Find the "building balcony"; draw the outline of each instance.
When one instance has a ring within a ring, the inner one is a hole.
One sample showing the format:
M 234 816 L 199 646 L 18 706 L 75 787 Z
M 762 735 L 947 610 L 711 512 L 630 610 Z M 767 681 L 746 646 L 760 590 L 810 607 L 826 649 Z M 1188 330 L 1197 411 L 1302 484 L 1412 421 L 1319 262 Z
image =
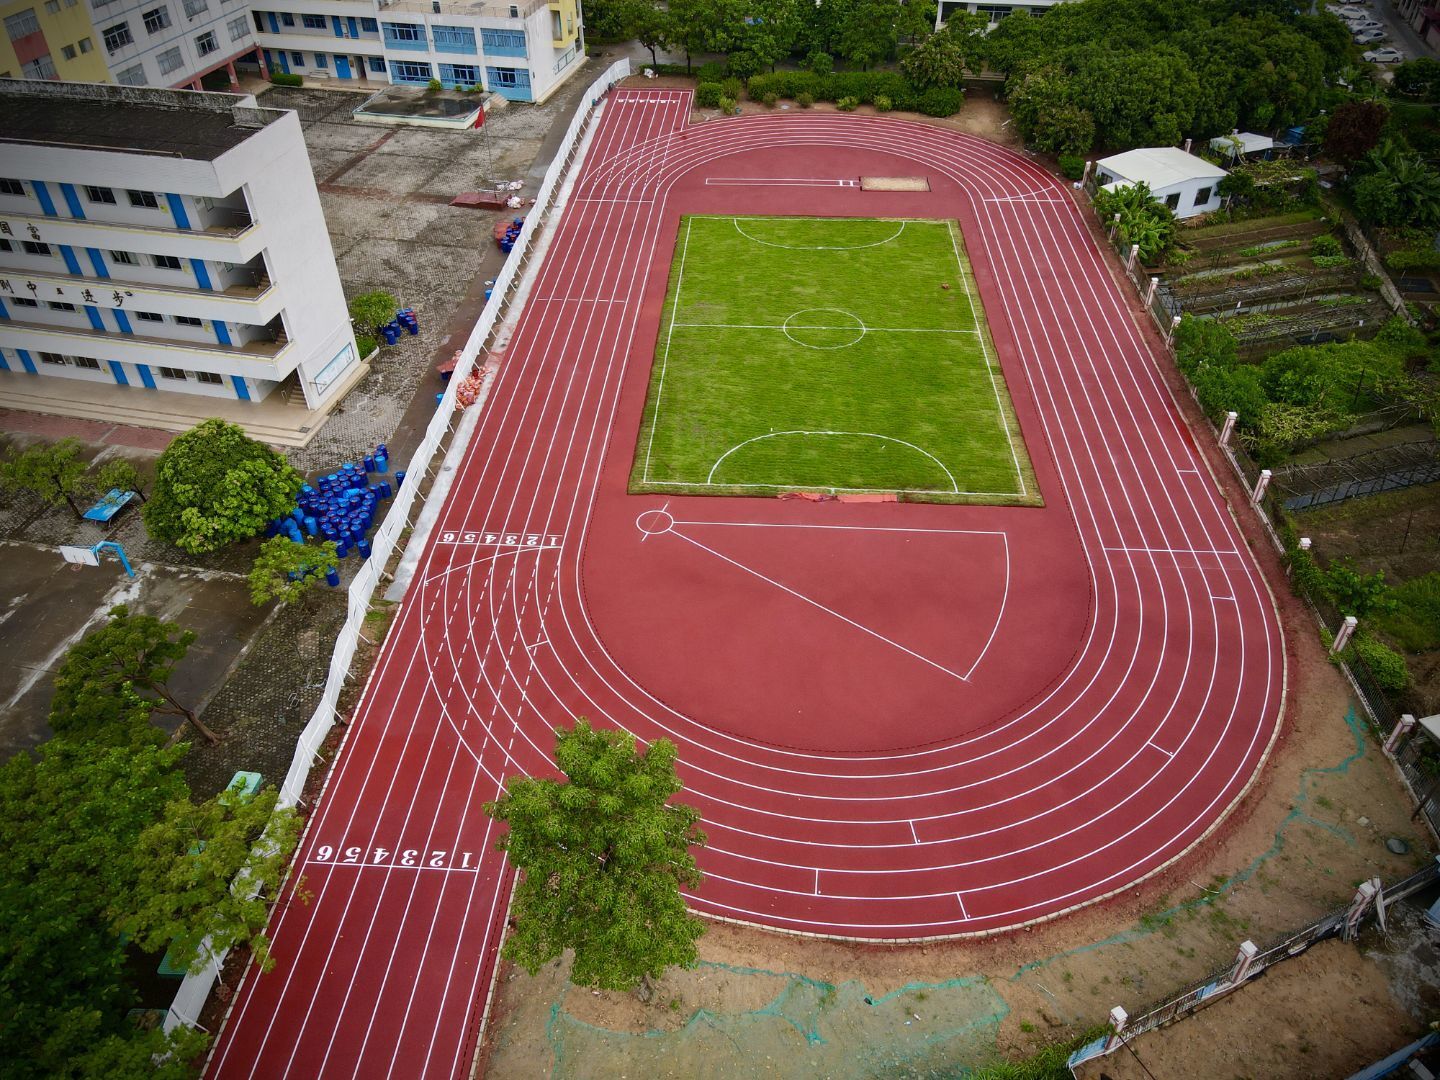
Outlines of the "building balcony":
M 94 357 L 103 361 L 114 360 L 135 364 L 167 366 L 277 381 L 293 370 L 294 362 L 287 363 L 294 351 L 277 318 L 268 337 L 236 345 L 189 341 L 51 325 L 12 319 L 0 323 L 0 348 Z
M 237 263 L 249 262 L 263 247 L 260 225 L 246 215 L 234 218 L 224 215 L 205 227 L 183 230 L 178 228 L 104 222 L 100 220 L 51 217 L 40 215 L 7 215 L 0 223 L 8 226 L 16 240 L 33 239 L 53 246 L 67 245 L 77 248 L 93 247 L 108 250 L 140 251 L 151 254 Z
M 205 290 L 195 286 L 164 285 L 127 280 L 115 275 L 105 279 L 56 274 L 39 274 L 0 267 L 0 281 L 9 282 L 11 292 L 0 286 L 0 301 L 12 296 L 26 296 L 94 306 L 103 311 L 153 311 L 169 315 L 188 315 L 205 319 L 260 325 L 268 322 L 282 309 L 281 297 L 264 271 L 247 275 L 249 279 L 220 289 Z M 33 293 L 28 287 L 30 283 L 38 287 Z M 18 309 L 11 308 L 12 319 Z
M 520 29 L 520 23 L 546 6 L 547 0 L 522 0 L 516 3 L 508 3 L 503 0 L 388 0 L 379 0 L 380 12 L 411 12 L 429 14 L 444 14 L 502 20 L 515 20 L 515 29 Z

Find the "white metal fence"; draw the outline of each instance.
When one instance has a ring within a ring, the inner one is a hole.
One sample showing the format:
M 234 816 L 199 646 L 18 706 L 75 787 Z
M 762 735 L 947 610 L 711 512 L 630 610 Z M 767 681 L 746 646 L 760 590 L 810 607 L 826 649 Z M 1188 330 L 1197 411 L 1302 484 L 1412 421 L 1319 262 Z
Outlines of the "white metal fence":
M 408 473 L 372 540 L 372 554 L 348 587 L 348 616 L 336 639 L 321 700 L 298 739 L 292 763 L 280 789 L 277 810 L 298 804 L 312 768 L 320 759 L 320 750 L 339 716 L 338 701 L 348 676 L 364 621 L 384 569 L 421 502 L 420 489 L 437 465 L 437 457 L 447 436 L 454 431 L 457 387 L 476 370 L 479 355 L 506 314 L 539 231 L 550 215 L 561 209 L 556 196 L 600 100 L 614 83 L 630 74 L 629 59 L 618 60 L 590 85 L 545 175 L 512 250 L 493 285 L 491 295 L 465 343 L 444 394 L 421 441 L 411 457 Z M 198 974 L 185 976 L 165 1019 L 167 1031 L 179 1024 L 195 1025 L 226 956 L 222 951 Z M 460 454 L 465 447 L 457 443 L 449 447 L 449 454 Z

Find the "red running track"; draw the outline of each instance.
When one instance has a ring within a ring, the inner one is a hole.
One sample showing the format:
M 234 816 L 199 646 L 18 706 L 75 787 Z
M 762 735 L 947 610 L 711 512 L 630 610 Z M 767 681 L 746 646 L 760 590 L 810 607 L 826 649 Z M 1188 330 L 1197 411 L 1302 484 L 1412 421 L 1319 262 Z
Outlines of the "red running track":
M 1092 902 L 1155 872 L 1202 839 L 1246 791 L 1278 729 L 1284 691 L 1284 646 L 1271 597 L 1068 190 L 1023 157 L 969 136 L 888 118 L 806 114 L 739 117 L 688 128 L 688 93 L 613 91 L 451 493 L 299 856 L 311 904 L 286 903 L 272 925 L 274 972 L 247 978 L 211 1064 L 227 1076 L 457 1076 L 468 1069 L 511 881 L 481 807 L 510 775 L 550 770 L 551 729 L 577 715 L 678 743 L 688 798 L 702 810 L 710 839 L 696 911 L 790 931 L 866 939 L 960 936 L 1008 929 Z M 1042 509 L 784 502 L 769 499 L 630 496 L 625 491 L 680 215 L 690 212 L 958 218 L 1046 506 Z M 793 181 L 924 174 L 931 192 L 872 192 Z

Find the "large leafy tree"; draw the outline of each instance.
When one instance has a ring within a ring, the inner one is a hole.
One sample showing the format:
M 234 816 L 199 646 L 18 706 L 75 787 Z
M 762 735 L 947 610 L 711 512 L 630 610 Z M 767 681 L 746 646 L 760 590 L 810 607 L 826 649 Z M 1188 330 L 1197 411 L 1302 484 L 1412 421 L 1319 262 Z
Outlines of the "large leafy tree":
M 850 0 L 840 12 L 835 37 L 835 54 L 851 64 L 863 69 L 893 56 L 898 42 L 897 22 L 900 12 L 898 0 Z
M 497 844 L 523 874 L 515 898 L 515 929 L 506 942 L 504 955 L 533 974 L 568 948 L 575 950 L 571 978 L 575 984 L 616 990 L 647 989 L 670 965 L 692 966 L 703 924 L 686 910 L 680 888 L 698 886 L 701 878 L 690 849 L 705 843 L 697 810 L 669 800 L 683 789 L 675 773 L 676 749 L 668 740 L 659 739 L 637 754 L 635 737 L 620 731 L 596 731 L 582 718 L 572 730 L 558 729 L 555 758 L 566 779 L 522 778 L 511 780 L 503 798 L 486 806 L 486 812 L 510 828 Z
M 130 1037 L 122 1018 L 133 1000 L 122 979 L 123 948 L 110 914 L 114 897 L 126 894 L 152 867 L 137 854 L 141 833 L 160 816 L 166 803 L 183 796 L 185 784 L 175 765 L 181 749 L 105 746 L 70 736 L 56 736 L 34 756 L 22 752 L 0 767 L 0 848 L 5 854 L 5 871 L 0 876 L 0 1056 L 6 1075 L 20 1079 L 74 1075 L 74 1063 L 107 1039 Z
M 744 26 L 745 9 L 743 0 L 670 0 L 667 6 L 667 30 L 665 36 L 668 42 L 684 51 L 688 71 L 694 53 L 727 52 L 734 46 Z
M 1148 186 L 1144 182 L 1108 190 L 1100 189 L 1095 198 L 1095 208 L 1103 223 L 1109 223 L 1118 216 L 1118 235 L 1125 245 L 1139 245 L 1139 256 L 1147 262 L 1164 253 L 1173 242 L 1176 230 L 1175 219 L 1169 209 L 1155 199 Z
M 1440 227 L 1440 172 L 1428 165 L 1421 156 L 1387 140 L 1366 156 L 1363 166 L 1364 172 L 1354 185 L 1354 195 L 1357 213 L 1369 223 L 1384 226 L 1412 226 L 1432 229 Z
M 174 439 L 158 459 L 156 482 L 142 513 L 151 534 L 194 554 L 210 553 L 234 541 L 246 539 L 258 533 L 267 523 L 291 511 L 304 479 L 276 451 L 248 437 L 240 427 L 213 417 Z
M 30 492 L 50 505 L 67 504 L 78 519 L 84 515 L 74 499 L 89 494 L 90 488 L 86 464 L 81 455 L 81 444 L 73 438 L 65 438 L 53 443 L 36 443 L 22 450 L 12 451 L 0 462 L 0 484 Z
M 297 841 L 302 822 L 292 808 L 274 812 L 278 794 L 272 789 L 250 796 L 232 789 L 197 805 L 184 796 L 170 801 L 157 821 L 147 827 L 136 840 L 136 856 L 151 870 L 134 881 L 129 891 L 119 894 L 111 912 L 115 922 L 144 948 L 157 951 L 169 947 L 172 962 L 198 973 L 213 956 L 240 944 L 249 944 L 262 970 L 273 968 L 265 927 L 271 903 Z
M 196 639 L 195 633 L 148 615 L 131 614 L 124 604 L 112 609 L 107 624 L 87 634 L 68 651 L 56 675 L 50 722 L 53 731 L 81 733 L 107 727 L 124 718 L 117 708 L 104 705 L 105 698 L 142 701 L 149 711 L 181 716 L 214 743 L 219 738 L 200 721 L 194 710 L 177 698 L 168 685 L 176 667 Z
M 763 68 L 774 70 L 777 63 L 790 55 L 795 46 L 801 26 L 797 0 L 749 0 L 748 15 L 738 39 L 738 46 L 750 60 L 750 65 L 757 71 Z M 731 73 L 740 74 L 736 63 L 737 55 L 731 54 Z
M 1383 128 L 1388 118 L 1388 110 L 1382 103 L 1369 101 L 1352 101 L 1339 104 L 1333 111 L 1325 130 L 1324 147 L 1327 156 L 1346 163 L 1359 159 L 1377 146 Z

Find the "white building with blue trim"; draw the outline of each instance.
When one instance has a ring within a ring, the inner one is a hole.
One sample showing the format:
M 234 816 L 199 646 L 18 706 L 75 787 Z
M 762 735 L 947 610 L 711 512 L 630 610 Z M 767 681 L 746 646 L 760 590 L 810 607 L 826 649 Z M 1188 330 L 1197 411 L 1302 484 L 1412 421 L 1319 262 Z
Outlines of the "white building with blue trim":
M 90 84 L 0 80 L 0 331 L 0 404 L 27 380 L 62 378 L 112 384 L 143 395 L 172 391 L 257 402 L 288 382 L 310 410 L 326 408 L 362 370 L 298 116 L 292 111 L 257 108 L 253 97 Z
M 341 82 L 377 81 L 424 86 L 436 80 L 447 89 L 479 87 L 516 101 L 543 102 L 584 60 L 584 41 L 579 0 L 508 2 L 449 0 L 261 0 L 250 12 L 267 70 Z

